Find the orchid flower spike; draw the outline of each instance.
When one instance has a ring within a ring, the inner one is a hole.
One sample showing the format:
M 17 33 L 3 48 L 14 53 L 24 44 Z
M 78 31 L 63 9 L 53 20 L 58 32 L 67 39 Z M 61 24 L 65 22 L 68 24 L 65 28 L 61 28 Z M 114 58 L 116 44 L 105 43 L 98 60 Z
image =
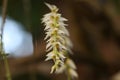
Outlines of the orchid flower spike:
M 72 47 L 72 43 L 70 39 L 69 38 L 69 33 L 65 26 L 67 26 L 67 24 L 63 23 L 68 20 L 60 15 L 62 14 L 58 13 L 58 9 L 59 10 L 55 5 L 51 5 L 47 3 L 45 3 L 51 11 L 51 12 L 44 15 L 42 19 L 42 24 L 43 22 L 45 27 L 44 29 L 46 32 L 46 37 L 43 39 L 46 40 L 47 45 L 46 46 L 46 50 L 47 54 L 46 57 L 47 55 L 46 61 L 51 60 L 55 61 L 54 62 L 54 64 L 51 69 L 51 73 L 56 72 L 56 73 L 61 72 L 61 70 L 60 72 L 61 68 L 65 67 L 64 66 L 69 64 L 70 67 L 68 68 L 71 68 L 69 72 L 75 72 L 73 73 L 75 74 L 71 73 L 72 74 L 76 77 L 77 77 L 77 74 L 75 70 L 76 68 L 73 62 L 71 62 L 72 60 L 71 61 L 69 60 L 68 59 L 66 63 L 66 58 L 67 60 L 68 58 L 68 56 L 65 56 L 69 54 L 67 53 L 72 53 L 71 49 Z M 72 63 L 72 65 L 70 64 L 68 63 Z M 64 70 L 66 69 L 61 69 Z

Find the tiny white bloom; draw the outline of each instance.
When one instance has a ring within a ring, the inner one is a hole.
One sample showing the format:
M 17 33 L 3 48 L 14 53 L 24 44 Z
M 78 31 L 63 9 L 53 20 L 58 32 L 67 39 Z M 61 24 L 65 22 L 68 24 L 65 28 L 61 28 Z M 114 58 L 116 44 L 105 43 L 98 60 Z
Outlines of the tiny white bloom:
M 67 65 L 68 63 L 70 67 L 74 69 L 76 69 L 76 67 L 74 63 L 71 59 L 68 59 L 67 61 Z
M 76 71 L 72 69 L 69 69 L 69 72 L 72 78 L 77 77 L 78 77 L 78 75 Z

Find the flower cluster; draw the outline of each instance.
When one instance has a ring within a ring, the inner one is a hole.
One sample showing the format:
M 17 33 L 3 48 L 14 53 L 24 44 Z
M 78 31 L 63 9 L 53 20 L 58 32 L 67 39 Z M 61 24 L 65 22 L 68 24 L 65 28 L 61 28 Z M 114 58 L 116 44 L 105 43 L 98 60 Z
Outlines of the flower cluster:
M 68 70 L 70 74 L 70 75 L 74 75 L 72 76 L 77 77 L 77 74 L 75 70 L 76 68 L 73 62 L 73 61 L 68 58 L 68 52 L 71 53 L 72 53 L 71 49 L 72 45 L 72 43 L 70 39 L 69 38 L 69 33 L 67 29 L 64 27 L 68 25 L 63 22 L 67 21 L 67 19 L 63 18 L 59 12 L 58 14 L 58 9 L 55 5 L 51 5 L 46 3 L 47 7 L 48 6 L 51 11 L 50 13 L 45 14 L 42 20 L 42 24 L 43 22 L 45 26 L 46 35 L 45 39 L 47 44 L 46 46 L 46 50 L 48 54 L 45 56 L 47 56 L 46 61 L 49 60 L 51 60 L 51 58 L 54 62 L 54 64 L 51 69 L 51 73 L 55 72 L 58 73 L 62 72 L 68 69 L 69 66 L 69 70 Z
M 60 68 L 58 68 L 60 69 L 55 72 L 58 73 L 66 72 L 67 76 L 70 78 L 77 78 L 78 76 L 77 72 L 76 71 L 76 67 L 74 63 L 71 59 L 67 57 L 64 65 Z

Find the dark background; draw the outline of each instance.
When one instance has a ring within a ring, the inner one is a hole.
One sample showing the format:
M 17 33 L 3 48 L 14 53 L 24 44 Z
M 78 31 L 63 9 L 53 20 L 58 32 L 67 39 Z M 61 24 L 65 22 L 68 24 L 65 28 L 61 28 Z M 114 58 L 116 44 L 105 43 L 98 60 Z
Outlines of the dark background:
M 45 6 L 44 2 L 47 2 L 51 4 L 54 4 L 60 8 L 59 12 L 63 14 L 64 17 L 68 19 L 68 22 L 65 22 L 70 25 L 66 27 L 69 31 L 71 36 L 70 37 L 74 45 L 73 49 L 74 55 L 71 55 L 71 57 L 75 62 L 78 68 L 77 71 L 79 73 L 79 77 L 78 80 L 118 80 L 112 78 L 119 73 L 120 67 L 120 14 L 120 0 L 8 0 L 7 15 L 23 24 L 24 25 L 26 30 L 30 32 L 33 36 L 34 50 L 35 48 L 34 54 L 33 56 L 29 56 L 24 58 L 15 59 L 13 58 L 9 58 L 9 60 L 10 68 L 13 80 L 61 80 L 66 80 L 66 78 L 63 73 L 62 75 L 49 74 L 51 65 L 52 62 L 46 62 L 44 61 L 46 53 L 45 50 L 45 41 L 43 41 L 45 35 L 44 32 L 44 28 L 42 24 L 41 23 L 41 18 L 50 10 Z M 5 77 L 4 65 L 0 65 L 1 67 L 0 72 L 1 78 L 0 80 L 6 80 Z M 0 5 L 2 9 L 2 0 L 0 1 Z

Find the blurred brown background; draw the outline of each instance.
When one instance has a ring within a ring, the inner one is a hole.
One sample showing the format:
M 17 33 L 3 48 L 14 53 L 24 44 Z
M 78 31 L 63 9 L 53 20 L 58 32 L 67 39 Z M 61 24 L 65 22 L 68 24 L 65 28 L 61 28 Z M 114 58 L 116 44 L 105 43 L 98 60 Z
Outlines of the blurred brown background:
M 34 49 L 34 54 L 31 56 L 26 57 L 22 58 L 9 58 L 10 71 L 11 71 L 12 76 L 13 80 L 61 80 L 66 80 L 66 78 L 63 73 L 62 75 L 49 74 L 52 63 L 51 61 L 46 62 L 44 61 L 46 53 L 45 50 L 45 41 L 43 41 L 45 35 L 43 30 L 45 29 L 41 23 L 41 19 L 44 14 L 50 11 L 49 10 L 45 5 L 44 2 L 46 2 L 57 5 L 58 6 L 60 10 L 59 12 L 63 14 L 64 17 L 68 19 L 67 25 L 68 24 L 70 25 L 66 28 L 69 30 L 71 36 L 70 37 L 74 45 L 73 49 L 74 55 L 71 55 L 71 57 L 75 62 L 77 66 L 77 72 L 79 73 L 79 77 L 78 80 L 120 80 L 120 49 L 120 0 L 8 0 L 7 15 L 20 22 L 25 26 L 25 29 L 31 33 L 33 37 Z M 0 80 L 6 80 L 4 66 L 2 61 L 1 59 L 0 72 Z M 0 1 L 0 5 L 2 8 L 2 0 Z

